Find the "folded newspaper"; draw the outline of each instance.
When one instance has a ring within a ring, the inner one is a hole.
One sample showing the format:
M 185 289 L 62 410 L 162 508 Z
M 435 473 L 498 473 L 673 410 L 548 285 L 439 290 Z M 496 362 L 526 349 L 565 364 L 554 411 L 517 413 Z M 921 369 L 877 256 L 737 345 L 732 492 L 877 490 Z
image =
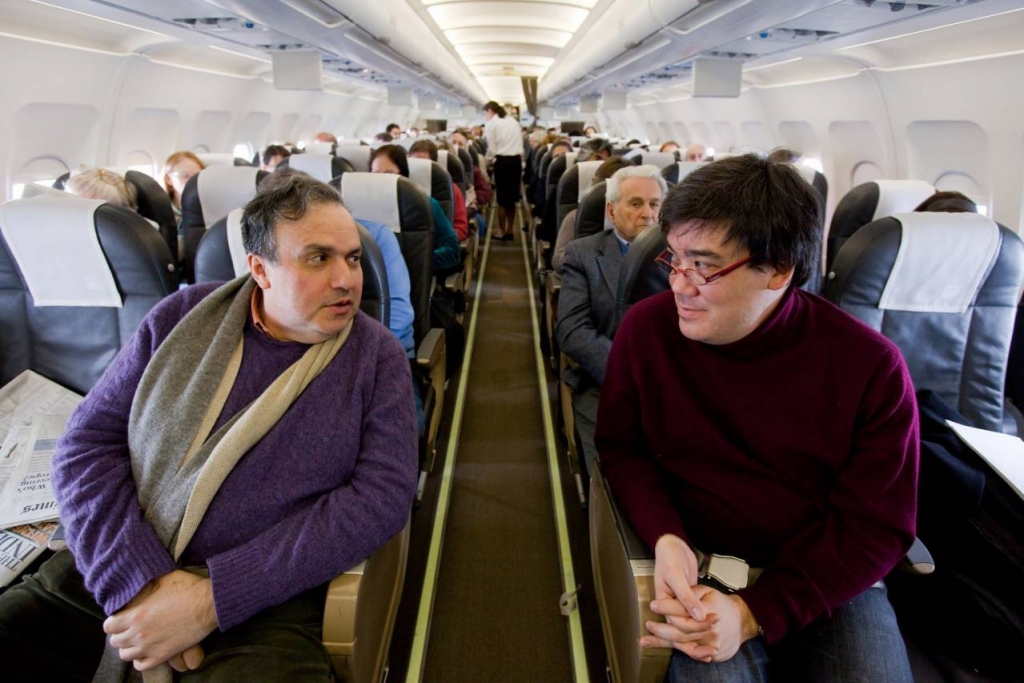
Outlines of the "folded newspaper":
M 58 526 L 57 520 L 33 524 L 16 526 L 8 529 L 0 530 L 0 587 L 7 586 L 45 549 L 50 538 Z
M 4 436 L 0 451 L 0 529 L 57 519 L 58 511 L 50 481 L 51 459 L 57 440 L 63 432 L 70 414 L 82 397 L 31 371 L 26 371 L 0 389 L 0 435 Z

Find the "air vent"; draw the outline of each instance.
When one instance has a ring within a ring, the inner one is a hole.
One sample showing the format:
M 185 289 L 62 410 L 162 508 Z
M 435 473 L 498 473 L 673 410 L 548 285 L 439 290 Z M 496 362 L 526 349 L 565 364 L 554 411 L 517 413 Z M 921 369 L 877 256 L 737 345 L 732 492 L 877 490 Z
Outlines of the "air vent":
M 192 29 L 204 32 L 222 32 L 231 31 L 252 30 L 258 28 L 254 22 L 233 17 L 203 17 L 199 18 L 183 18 L 173 19 L 174 22 Z

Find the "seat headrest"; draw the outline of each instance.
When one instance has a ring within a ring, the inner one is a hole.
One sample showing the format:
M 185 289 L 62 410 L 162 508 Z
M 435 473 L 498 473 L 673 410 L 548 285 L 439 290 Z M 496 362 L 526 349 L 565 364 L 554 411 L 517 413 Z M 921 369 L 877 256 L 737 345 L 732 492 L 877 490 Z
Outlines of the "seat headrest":
M 228 245 L 235 278 L 249 273 L 246 251 L 244 245 L 241 220 L 245 209 L 237 208 L 227 214 L 225 225 Z
M 347 209 L 356 219 L 374 221 L 388 226 L 394 233 L 402 232 L 402 225 L 399 206 L 399 181 L 404 179 L 394 174 L 378 174 L 354 172 L 344 174 L 341 179 L 341 194 Z
M 582 200 L 583 196 L 588 192 L 592 185 L 594 176 L 601 165 L 603 161 L 596 160 L 578 163 L 578 188 L 577 203 Z
M 941 313 L 962 313 L 966 311 L 998 254 L 1001 239 L 998 224 L 979 214 L 918 212 L 891 216 L 903 226 L 899 250 L 879 303 L 880 309 Z
M 425 159 L 410 157 L 408 160 L 410 174 L 409 179 L 413 181 L 423 192 L 429 196 L 433 196 L 432 192 L 433 186 L 433 163 L 430 159 Z
M 244 206 L 256 195 L 259 169 L 248 167 L 213 166 L 205 169 L 197 175 L 197 189 L 205 226 L 209 226 L 224 217 L 233 209 Z
M 606 181 L 602 181 L 590 189 L 583 197 L 580 202 L 577 213 L 575 239 L 577 239 L 602 232 L 606 227 L 605 223 L 606 193 Z
M 77 306 L 122 307 L 122 299 L 97 234 L 94 214 L 105 202 L 71 196 L 63 197 L 41 196 L 11 201 L 0 206 L 0 230 L 33 298 L 35 307 L 54 306 Z
M 312 142 L 306 145 L 305 152 L 306 154 L 327 155 L 333 155 L 335 146 L 334 143 L 328 142 Z
M 663 169 L 662 176 L 669 182 L 677 184 L 681 182 L 691 173 L 702 166 L 707 164 L 708 162 L 679 161 L 674 164 L 670 164 Z
M 335 151 L 335 155 L 348 161 L 357 172 L 370 172 L 370 156 L 372 152 L 371 147 L 351 142 L 339 142 Z
M 929 183 L 918 180 L 874 180 L 854 187 L 839 201 L 832 218 L 829 237 L 848 237 L 861 227 L 875 220 L 898 213 L 912 212 L 923 200 L 935 193 L 935 188 Z
M 282 168 L 289 168 L 303 172 L 322 182 L 328 182 L 337 174 L 333 174 L 332 163 L 336 158 L 329 154 L 307 152 L 303 154 L 293 155 L 284 160 L 278 165 Z
M 874 220 L 898 213 L 909 212 L 930 196 L 935 193 L 935 188 L 928 182 L 917 180 L 878 180 L 874 183 L 878 186 L 878 197 L 872 218 Z
M 631 306 L 644 298 L 669 289 L 668 274 L 654 262 L 655 258 L 667 248 L 667 241 L 658 224 L 646 228 L 634 239 L 625 256 L 621 266 L 616 297 L 616 329 Z
M 219 166 L 250 166 L 250 161 L 237 158 L 233 153 L 197 153 L 197 157 L 202 161 L 204 167 Z
M 678 159 L 674 153 L 669 153 L 641 151 L 641 153 L 631 156 L 632 160 L 635 165 L 652 165 L 661 169 L 665 167 L 678 162 Z

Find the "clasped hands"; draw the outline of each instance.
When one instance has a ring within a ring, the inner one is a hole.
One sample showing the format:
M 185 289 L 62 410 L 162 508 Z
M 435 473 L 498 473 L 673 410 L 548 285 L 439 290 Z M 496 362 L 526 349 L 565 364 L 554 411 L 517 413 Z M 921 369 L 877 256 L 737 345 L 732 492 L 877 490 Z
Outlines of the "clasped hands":
M 646 648 L 675 648 L 695 660 L 708 663 L 725 661 L 734 656 L 743 642 L 757 635 L 759 626 L 741 596 L 723 593 L 710 587 L 698 584 L 698 568 L 695 554 L 683 540 L 676 536 L 664 535 L 658 541 L 655 548 L 655 599 L 651 604 L 652 611 L 665 617 L 666 623 L 647 621 L 646 626 L 651 635 L 641 637 L 640 644 Z
M 199 643 L 217 627 L 211 580 L 182 570 L 175 570 L 149 583 L 120 611 L 107 618 L 102 625 L 112 647 L 118 648 L 121 660 L 132 661 L 135 669 L 145 671 L 165 662 L 179 672 L 197 669 L 203 661 L 204 653 Z

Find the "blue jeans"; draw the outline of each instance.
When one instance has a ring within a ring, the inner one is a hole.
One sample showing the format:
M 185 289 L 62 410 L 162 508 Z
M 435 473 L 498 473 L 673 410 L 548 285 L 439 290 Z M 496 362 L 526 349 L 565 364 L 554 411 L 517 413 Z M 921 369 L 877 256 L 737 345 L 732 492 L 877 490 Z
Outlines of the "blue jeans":
M 736 683 L 777 681 L 788 683 L 818 682 L 825 683 L 914 683 L 905 648 L 894 613 L 884 588 L 870 588 L 852 601 L 835 610 L 831 617 L 822 617 L 801 630 L 787 635 L 779 642 L 769 646 L 760 638 L 747 640 L 733 658 L 725 662 L 708 664 L 693 660 L 681 652 L 673 652 L 667 679 L 668 683 Z

